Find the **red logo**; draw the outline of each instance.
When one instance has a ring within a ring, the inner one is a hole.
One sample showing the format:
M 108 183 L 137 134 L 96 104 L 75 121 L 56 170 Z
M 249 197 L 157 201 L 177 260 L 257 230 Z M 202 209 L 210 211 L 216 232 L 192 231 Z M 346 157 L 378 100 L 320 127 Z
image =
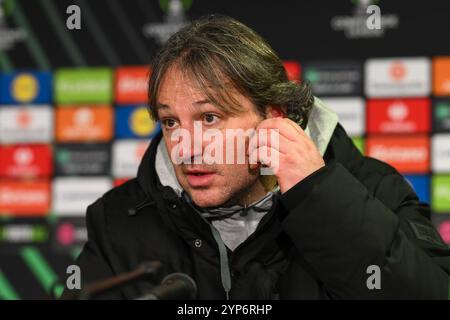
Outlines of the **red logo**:
M 50 184 L 48 180 L 40 181 L 16 181 L 12 180 L 10 181 L 0 181 L 0 215 L 17 216 L 42 216 L 48 214 L 50 207 Z
M 402 81 L 406 74 L 406 68 L 403 62 L 401 61 L 396 61 L 392 63 L 389 70 L 391 78 L 396 81 Z
M 407 174 L 424 174 L 429 172 L 430 165 L 429 152 L 429 137 L 425 135 L 402 136 L 371 136 L 366 139 L 366 151 L 368 156 L 386 162 L 396 168 L 399 172 Z
M 52 175 L 53 168 L 52 161 L 52 150 L 50 145 L 21 145 L 19 146 L 0 146 L 0 176 L 4 177 L 19 178 L 48 177 Z
M 21 129 L 26 129 L 30 126 L 32 119 L 32 117 L 29 110 L 25 109 L 21 109 L 17 114 L 17 118 L 16 119 L 17 123 Z
M 431 125 L 430 114 L 431 103 L 429 99 L 424 98 L 422 99 L 391 99 L 369 100 L 367 102 L 367 129 L 369 133 L 429 133 Z
M 116 72 L 116 99 L 117 103 L 122 104 L 126 104 L 145 103 L 148 99 L 148 91 L 149 67 L 124 67 L 122 68 L 118 68 Z

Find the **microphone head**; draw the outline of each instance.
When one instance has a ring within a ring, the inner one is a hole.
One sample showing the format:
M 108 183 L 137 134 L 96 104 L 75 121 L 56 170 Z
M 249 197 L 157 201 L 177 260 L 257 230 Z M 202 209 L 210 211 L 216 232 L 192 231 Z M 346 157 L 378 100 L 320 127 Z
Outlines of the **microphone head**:
M 184 273 L 171 273 L 164 278 L 161 283 L 164 286 L 170 287 L 175 285 L 181 287 L 180 294 L 180 299 L 195 299 L 197 292 L 197 286 L 195 282 L 191 277 Z

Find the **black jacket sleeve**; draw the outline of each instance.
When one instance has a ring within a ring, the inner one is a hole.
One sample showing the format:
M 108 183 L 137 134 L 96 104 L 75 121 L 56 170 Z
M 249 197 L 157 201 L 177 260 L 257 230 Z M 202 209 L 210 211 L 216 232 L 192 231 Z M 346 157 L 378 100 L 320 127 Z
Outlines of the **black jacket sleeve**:
M 101 245 L 108 242 L 98 239 L 106 233 L 99 229 L 105 228 L 104 215 L 103 200 L 100 198 L 88 207 L 86 215 L 86 225 L 88 236 L 88 240 L 84 246 L 82 251 L 75 263 L 80 267 L 81 275 L 81 290 L 90 284 L 113 276 L 114 274 L 107 258 L 101 253 L 106 252 L 106 248 L 100 248 Z M 100 295 L 95 299 L 122 299 L 120 293 L 115 291 L 105 294 Z M 72 295 L 77 293 L 76 290 L 69 290 L 66 288 L 62 296 L 62 299 L 68 299 Z
M 281 201 L 288 214 L 283 218 L 283 227 L 293 242 L 322 283 L 331 298 L 340 299 L 448 299 L 450 252 L 429 220 L 430 210 L 427 205 L 419 203 L 416 195 L 401 175 L 394 171 L 377 178 L 376 186 L 371 191 L 357 179 L 341 163 L 335 162 L 327 165 L 306 178 L 281 196 Z M 380 268 L 380 289 L 369 289 L 367 283 L 374 271 L 368 267 L 374 265 Z

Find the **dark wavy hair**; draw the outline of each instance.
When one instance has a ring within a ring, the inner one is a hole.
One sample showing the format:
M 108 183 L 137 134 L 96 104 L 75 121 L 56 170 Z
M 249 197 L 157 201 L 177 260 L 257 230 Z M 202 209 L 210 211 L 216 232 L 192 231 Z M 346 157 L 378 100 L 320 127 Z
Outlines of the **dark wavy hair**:
M 157 110 L 153 106 L 157 105 L 159 89 L 163 78 L 169 68 L 175 65 L 203 92 L 212 103 L 227 113 L 238 114 L 242 109 L 231 93 L 235 90 L 250 99 L 257 108 L 259 113 L 264 116 L 267 105 L 278 106 L 284 108 L 290 118 L 305 128 L 309 112 L 314 102 L 314 98 L 308 83 L 304 82 L 289 81 L 284 67 L 281 60 L 265 40 L 251 29 L 233 18 L 223 16 L 211 15 L 199 19 L 172 35 L 156 55 L 152 63 L 152 70 L 149 82 L 148 94 L 151 114 L 154 119 L 158 120 Z

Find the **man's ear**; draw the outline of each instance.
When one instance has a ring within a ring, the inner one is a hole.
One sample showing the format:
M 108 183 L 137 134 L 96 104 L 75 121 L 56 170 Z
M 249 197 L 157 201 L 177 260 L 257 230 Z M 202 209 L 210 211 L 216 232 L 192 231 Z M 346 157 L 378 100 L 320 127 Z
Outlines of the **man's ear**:
M 269 105 L 266 108 L 266 118 L 287 117 L 286 116 L 286 107 L 285 107 Z

